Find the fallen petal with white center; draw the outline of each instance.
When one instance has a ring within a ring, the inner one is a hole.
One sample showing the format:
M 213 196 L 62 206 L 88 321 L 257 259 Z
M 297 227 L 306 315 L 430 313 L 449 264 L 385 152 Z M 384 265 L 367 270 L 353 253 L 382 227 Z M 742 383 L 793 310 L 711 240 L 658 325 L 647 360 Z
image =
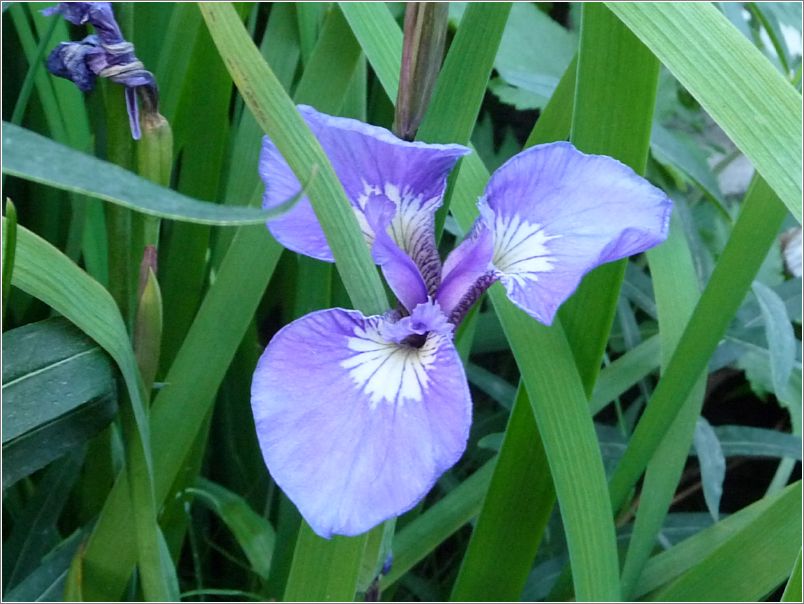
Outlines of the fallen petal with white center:
M 366 124 L 357 120 L 326 115 L 301 104 L 298 109 L 328 157 L 355 211 L 358 221 L 369 244 L 373 243 L 374 234 L 365 217 L 366 207 L 378 198 L 394 204 L 396 211 L 387 231 L 400 248 L 411 257 L 419 268 L 431 294 L 435 291 L 440 274 L 440 264 L 435 242 L 433 224 L 435 210 L 441 205 L 448 175 L 460 157 L 468 153 L 470 149 L 456 144 L 431 144 L 403 141 L 386 129 Z M 290 211 L 268 222 L 268 227 L 276 239 L 289 249 L 321 260 L 332 261 L 333 257 L 308 198 L 303 197 Z M 300 192 L 301 185 L 271 140 L 264 137 L 259 170 L 266 187 L 263 204 L 266 208 L 274 208 Z
M 260 359 L 252 384 L 252 406 L 262 453 L 272 477 L 294 503 L 315 532 L 323 537 L 360 534 L 385 520 L 409 510 L 426 495 L 440 475 L 459 459 L 465 448 L 471 421 L 471 402 L 463 366 L 452 343 L 451 328 L 436 305 L 428 302 L 417 307 L 411 315 L 395 323 L 382 316 L 366 317 L 355 311 L 332 309 L 312 313 L 286 326 L 273 338 Z
M 492 232 L 494 245 L 491 263 L 512 301 L 541 322 L 550 325 L 558 308 L 574 291 L 585 274 L 599 265 L 644 251 L 664 241 L 668 232 L 671 202 L 666 195 L 628 167 L 610 157 L 584 154 L 569 143 L 562 142 L 532 147 L 509 160 L 492 175 L 479 206 L 481 214 L 477 228 L 487 228 Z

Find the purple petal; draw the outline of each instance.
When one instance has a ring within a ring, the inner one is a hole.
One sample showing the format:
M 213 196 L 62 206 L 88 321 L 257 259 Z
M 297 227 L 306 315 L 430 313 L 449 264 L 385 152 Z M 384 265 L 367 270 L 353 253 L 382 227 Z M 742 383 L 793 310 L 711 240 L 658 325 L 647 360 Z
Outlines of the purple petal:
M 413 310 L 417 305 L 427 301 L 428 291 L 418 268 L 410 257 L 402 251 L 396 243 L 388 234 L 386 229 L 392 218 L 396 209 L 390 201 L 382 199 L 367 206 L 365 214 L 366 221 L 375 234 L 372 252 L 375 262 L 380 265 L 386 280 L 398 299 L 409 310 Z
M 96 30 L 102 42 L 107 45 L 121 43 L 123 39 L 121 31 L 115 19 L 111 2 L 62 2 L 56 6 L 42 10 L 43 15 L 48 16 L 55 14 L 61 14 L 66 20 L 75 25 L 91 24 Z
M 318 535 L 328 538 L 334 534 L 357 535 L 385 520 L 409 510 L 427 494 L 439 476 L 459 459 L 465 448 L 471 417 L 471 402 L 464 371 L 449 335 L 430 331 L 420 348 L 397 343 L 383 335 L 390 323 L 383 317 L 366 317 L 355 311 L 332 309 L 309 314 L 283 328 L 271 341 L 259 361 L 252 385 L 252 404 L 260 445 L 270 473 Z M 427 318 L 434 310 L 426 308 L 416 314 L 419 321 Z
M 482 219 L 494 234 L 494 255 L 492 261 L 512 301 L 541 322 L 550 324 L 560 304 L 573 293 L 584 274 L 601 264 L 639 253 L 662 242 L 667 236 L 671 202 L 665 194 L 625 165 L 609 157 L 583 154 L 568 143 L 561 142 L 532 147 L 511 159 L 492 175 L 480 204 Z
M 460 145 L 440 145 L 403 141 L 384 128 L 369 125 L 356 120 L 325 115 L 308 106 L 300 105 L 299 110 L 329 159 L 354 208 L 366 238 L 371 244 L 374 235 L 364 216 L 366 205 L 379 198 L 392 202 L 397 209 L 388 232 L 394 240 L 419 266 L 429 288 L 437 285 L 440 269 L 433 231 L 433 213 L 441 204 L 447 177 L 459 158 L 470 150 Z M 333 260 L 323 233 L 307 198 L 303 198 L 291 211 L 267 224 L 276 239 L 290 249 L 323 260 Z M 264 207 L 272 208 L 298 193 L 301 186 L 287 164 L 267 136 L 264 140 L 259 171 L 266 185 Z
M 135 88 L 125 88 L 125 96 L 127 109 L 132 137 L 135 140 L 139 140 L 141 136 L 140 127 L 138 102 Z
M 93 89 L 96 78 L 96 72 L 90 67 L 94 57 L 105 54 L 103 50 L 99 45 L 96 36 L 88 36 L 80 42 L 62 42 L 52 50 L 47 59 L 46 64 L 48 71 L 54 75 L 70 80 L 83 92 L 88 92 Z
M 444 263 L 442 282 L 438 290 L 436 298 L 443 308 L 447 316 L 451 316 L 454 310 L 464 302 L 470 305 L 479 297 L 480 291 L 477 297 L 472 296 L 475 284 L 486 275 L 493 271 L 493 267 L 491 263 L 493 251 L 493 238 L 491 232 L 482 221 L 478 220 L 465 240 L 451 252 Z

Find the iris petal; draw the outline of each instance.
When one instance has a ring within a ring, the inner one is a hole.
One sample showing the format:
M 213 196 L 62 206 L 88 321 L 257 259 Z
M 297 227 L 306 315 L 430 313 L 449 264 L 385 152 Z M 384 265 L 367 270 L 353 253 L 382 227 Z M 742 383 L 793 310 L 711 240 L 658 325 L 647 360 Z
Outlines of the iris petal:
M 601 264 L 639 253 L 662 242 L 667 237 L 671 202 L 665 194 L 625 165 L 609 157 L 583 154 L 568 143 L 561 142 L 532 147 L 511 159 L 492 175 L 480 204 L 481 220 L 493 234 L 494 246 L 492 262 L 511 300 L 539 321 L 550 325 L 558 308 L 575 290 L 584 274 Z
M 355 311 L 332 309 L 309 314 L 283 328 L 272 340 L 259 361 L 252 385 L 252 405 L 260 444 L 269 472 L 319 536 L 358 535 L 387 519 L 407 511 L 426 495 L 439 476 L 459 459 L 465 448 L 471 417 L 471 403 L 464 371 L 442 314 L 424 304 L 409 317 L 411 334 L 429 328 L 420 346 L 400 344 L 399 325 L 385 333 L 390 324 L 383 316 L 366 317 Z
M 440 267 L 433 230 L 434 211 L 441 205 L 447 177 L 459 158 L 469 152 L 469 148 L 452 144 L 442 145 L 403 141 L 384 128 L 369 125 L 356 120 L 325 115 L 308 106 L 301 105 L 299 110 L 329 159 L 354 209 L 367 241 L 373 243 L 374 233 L 365 216 L 366 206 L 380 198 L 392 202 L 396 211 L 388 227 L 388 233 L 401 249 L 412 258 L 420 270 L 431 293 L 435 291 L 440 275 Z M 268 223 L 269 228 L 276 239 L 291 250 L 322 260 L 332 261 L 333 257 L 308 199 L 304 196 L 292 210 Z M 268 208 L 275 207 L 298 193 L 302 187 L 274 144 L 267 136 L 263 142 L 259 171 L 267 187 L 262 204 Z

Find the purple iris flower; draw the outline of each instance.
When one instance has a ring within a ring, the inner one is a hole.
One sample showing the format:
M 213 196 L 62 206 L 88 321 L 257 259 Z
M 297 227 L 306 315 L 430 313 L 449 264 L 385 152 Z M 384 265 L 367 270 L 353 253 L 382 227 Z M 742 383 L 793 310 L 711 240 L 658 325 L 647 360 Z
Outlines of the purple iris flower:
M 515 156 L 493 174 L 480 201 L 480 215 L 469 235 L 455 248 L 442 265 L 435 244 L 434 213 L 441 204 L 449 172 L 468 149 L 459 145 L 437 145 L 402 141 L 385 129 L 326 115 L 303 105 L 299 110 L 326 153 L 349 198 L 372 253 L 402 306 L 377 317 L 339 308 L 313 312 L 285 326 L 271 340 L 257 365 L 252 386 L 252 405 L 260 446 L 269 471 L 318 535 L 357 535 L 410 509 L 426 495 L 440 475 L 458 461 L 465 449 L 471 421 L 471 400 L 464 369 L 453 343 L 454 329 L 490 284 L 500 280 L 511 300 L 535 319 L 549 325 L 561 303 L 573 293 L 584 274 L 598 265 L 644 251 L 666 239 L 671 203 L 667 196 L 620 162 L 608 157 L 583 154 L 566 142 L 535 146 Z M 309 201 L 304 197 L 293 209 L 267 224 L 274 237 L 291 250 L 330 262 L 333 257 Z M 300 184 L 269 138 L 264 139 L 259 169 L 266 186 L 264 205 L 272 208 L 300 191 Z
M 137 141 L 140 137 L 139 111 L 136 94 L 140 93 L 144 102 L 153 107 L 157 104 L 157 86 L 153 74 L 145 69 L 134 53 L 133 45 L 125 40 L 114 17 L 111 2 L 63 2 L 42 11 L 46 15 L 60 14 L 69 22 L 76 25 L 92 24 L 97 34 L 88 36 L 79 42 L 62 42 L 49 54 L 46 65 L 49 71 L 55 75 L 73 81 L 82 92 L 89 92 L 93 88 L 97 77 L 107 78 L 126 87 L 126 102 L 132 136 Z

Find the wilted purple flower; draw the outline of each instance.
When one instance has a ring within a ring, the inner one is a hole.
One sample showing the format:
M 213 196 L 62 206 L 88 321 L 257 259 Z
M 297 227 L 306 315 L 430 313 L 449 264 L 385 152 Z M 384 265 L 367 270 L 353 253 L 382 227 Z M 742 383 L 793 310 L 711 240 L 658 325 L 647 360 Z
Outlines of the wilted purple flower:
M 468 237 L 441 263 L 435 246 L 434 213 L 441 204 L 447 176 L 467 147 L 404 142 L 384 129 L 324 115 L 304 105 L 298 108 L 326 153 L 349 198 L 374 257 L 403 308 L 370 318 L 354 310 L 332 309 L 311 313 L 280 329 L 266 348 L 255 372 L 252 387 L 252 406 L 262 453 L 273 477 L 319 536 L 356 535 L 413 507 L 464 451 L 471 421 L 471 400 L 463 367 L 452 341 L 454 328 L 488 287 L 499 280 L 514 303 L 536 319 L 550 325 L 560 304 L 574 291 L 583 275 L 597 265 L 638 253 L 665 240 L 672 202 L 663 193 L 614 158 L 582 154 L 567 142 L 536 146 L 516 155 L 493 174 L 479 203 L 480 215 Z M 274 236 L 289 249 L 326 261 L 333 257 L 307 198 L 303 198 L 291 211 L 267 223 Z M 299 191 L 301 186 L 271 141 L 265 137 L 259 169 L 266 184 L 264 206 L 272 208 Z
M 60 14 L 71 23 L 77 25 L 92 24 L 97 34 L 88 36 L 79 42 L 62 42 L 48 55 L 47 68 L 54 75 L 71 80 L 85 93 L 94 87 L 96 77 L 107 78 L 126 87 L 126 102 L 133 139 L 140 139 L 139 111 L 137 101 L 137 92 L 149 106 L 156 107 L 157 87 L 153 74 L 145 69 L 134 53 L 133 45 L 125 40 L 113 14 L 111 2 L 63 2 L 42 12 L 46 15 Z

